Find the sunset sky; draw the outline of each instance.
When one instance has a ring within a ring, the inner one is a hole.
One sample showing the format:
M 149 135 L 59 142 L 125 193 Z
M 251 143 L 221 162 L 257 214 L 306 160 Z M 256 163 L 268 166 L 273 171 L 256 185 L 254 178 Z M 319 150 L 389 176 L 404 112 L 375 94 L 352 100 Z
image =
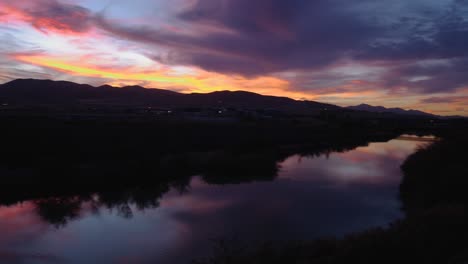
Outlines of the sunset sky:
M 244 90 L 265 94 L 320 101 L 346 106 L 364 103 L 389 107 L 411 108 L 443 115 L 468 115 L 468 0 L 276 0 L 16 0 L 0 0 L 0 84 L 18 78 L 31 78 L 65 80 L 96 85 L 108 84 L 116 86 L 139 85 L 150 88 L 161 88 L 184 92 L 208 92 L 218 90 Z

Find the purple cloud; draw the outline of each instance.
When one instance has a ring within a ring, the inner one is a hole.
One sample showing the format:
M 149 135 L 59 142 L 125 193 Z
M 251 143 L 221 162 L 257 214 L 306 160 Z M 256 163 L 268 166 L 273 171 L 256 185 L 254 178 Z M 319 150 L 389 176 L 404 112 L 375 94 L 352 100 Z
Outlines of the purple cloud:
M 87 31 L 92 28 L 92 12 L 84 7 L 55 0 L 38 0 L 30 2 L 19 0 L 17 1 L 0 2 L 0 7 L 4 7 L 11 12 L 18 15 L 27 22 L 37 29 L 44 32 L 55 31 L 70 33 L 82 33 Z
M 254 75 L 296 69 L 324 67 L 346 56 L 368 41 L 378 32 L 378 28 L 361 20 L 358 13 L 346 9 L 346 1 L 337 1 L 334 5 L 326 1 L 300 1 L 260 0 L 256 1 L 242 0 L 230 0 L 224 1 L 200 0 L 194 6 L 178 15 L 179 21 L 193 25 L 210 25 L 224 30 L 212 32 L 193 32 L 189 34 L 183 34 L 167 31 L 157 30 L 147 27 L 128 27 L 114 24 L 101 17 L 97 20 L 100 27 L 121 37 L 152 44 L 165 46 L 175 51 L 176 55 L 165 57 L 165 63 L 195 65 L 208 70 L 249 75 Z

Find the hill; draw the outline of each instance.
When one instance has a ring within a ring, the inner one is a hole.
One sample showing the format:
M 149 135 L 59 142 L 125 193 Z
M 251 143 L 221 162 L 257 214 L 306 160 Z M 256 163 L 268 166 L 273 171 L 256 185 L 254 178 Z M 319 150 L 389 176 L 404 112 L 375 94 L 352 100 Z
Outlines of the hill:
M 19 79 L 0 85 L 0 103 L 5 103 L 19 105 L 53 105 L 70 106 L 87 104 L 88 105 L 129 106 L 137 106 L 169 108 L 174 107 L 227 107 L 251 109 L 265 109 L 292 112 L 298 114 L 316 113 L 324 109 L 339 109 L 340 107 L 333 105 L 309 101 L 300 101 L 285 97 L 267 96 L 245 91 L 221 91 L 203 94 L 198 93 L 186 94 L 160 89 L 149 89 L 138 86 L 130 86 L 118 88 L 107 85 L 96 87 L 89 85 L 63 81 L 59 81 L 28 79 Z
M 361 105 L 347 107 L 347 109 L 355 110 L 360 111 L 364 111 L 376 113 L 389 113 L 393 114 L 410 116 L 429 117 L 433 117 L 434 115 L 424 112 L 416 110 L 407 110 L 400 108 L 387 108 L 380 106 L 374 106 L 366 104 L 359 104 Z

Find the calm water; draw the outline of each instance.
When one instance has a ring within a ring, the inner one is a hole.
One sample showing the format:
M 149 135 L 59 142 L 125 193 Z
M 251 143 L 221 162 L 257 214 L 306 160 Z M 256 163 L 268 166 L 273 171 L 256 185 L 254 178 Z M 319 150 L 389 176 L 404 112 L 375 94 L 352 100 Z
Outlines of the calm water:
M 209 254 L 213 245 L 212 239 L 225 238 L 238 238 L 249 241 L 266 240 L 308 239 L 326 236 L 338 236 L 376 226 L 383 226 L 402 216 L 398 199 L 398 186 L 401 179 L 400 164 L 422 143 L 407 138 L 392 140 L 386 143 L 375 143 L 344 153 L 330 153 L 315 157 L 292 156 L 280 163 L 281 169 L 276 179 L 272 181 L 225 185 L 208 185 L 199 177 L 192 177 L 188 190 L 184 192 L 174 189 L 164 193 L 157 203 L 143 209 L 140 204 L 131 202 L 112 207 L 95 202 L 100 197 L 94 197 L 86 201 L 77 200 L 72 215 L 59 224 L 50 220 L 54 215 L 41 213 L 40 202 L 30 201 L 15 205 L 0 207 L 0 263 L 28 263 L 188 263 L 190 259 Z

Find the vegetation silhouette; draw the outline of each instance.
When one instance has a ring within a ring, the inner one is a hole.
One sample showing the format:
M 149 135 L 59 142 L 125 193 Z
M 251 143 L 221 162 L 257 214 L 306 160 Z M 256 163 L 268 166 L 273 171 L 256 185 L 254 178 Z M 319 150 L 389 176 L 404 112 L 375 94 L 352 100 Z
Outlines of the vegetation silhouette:
M 65 227 L 71 221 L 78 219 L 85 214 L 97 214 L 103 209 L 114 211 L 120 216 L 126 218 L 132 218 L 134 210 L 144 211 L 148 209 L 157 208 L 159 205 L 159 199 L 169 190 L 169 186 L 165 185 L 151 186 L 106 190 L 102 190 L 95 192 L 82 193 L 70 195 L 56 196 L 31 200 L 38 214 L 43 220 L 57 228 Z
M 468 188 L 468 161 L 466 153 L 468 146 L 468 139 L 465 134 L 457 133 L 453 133 L 449 138 L 445 138 L 438 142 L 425 146 L 414 154 L 410 156 L 402 166 L 402 170 L 405 175 L 401 184 L 401 198 L 404 204 L 406 212 L 411 213 L 425 209 L 429 209 L 439 204 L 455 204 L 468 205 L 468 194 L 466 191 Z

